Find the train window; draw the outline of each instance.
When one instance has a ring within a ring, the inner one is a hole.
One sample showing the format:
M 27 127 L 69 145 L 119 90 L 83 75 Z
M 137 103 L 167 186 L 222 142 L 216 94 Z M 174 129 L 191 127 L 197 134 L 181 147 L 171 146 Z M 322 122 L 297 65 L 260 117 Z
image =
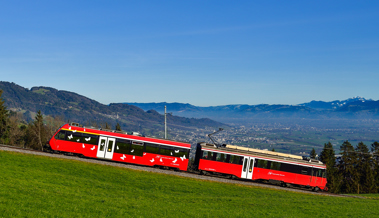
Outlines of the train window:
M 74 142 L 82 142 L 82 133 L 75 132 L 74 134 L 73 132 L 73 138 Z
M 98 150 L 103 151 L 104 151 L 104 149 L 107 139 L 101 139 L 100 144 L 100 149 Z
M 271 164 L 270 169 L 275 170 L 280 170 L 281 163 L 277 162 L 271 162 Z
M 117 153 L 126 154 L 130 154 L 130 151 L 131 141 L 127 140 L 120 139 L 116 139 L 116 145 L 115 152 Z
M 173 156 L 174 154 L 174 149 L 172 147 L 166 146 L 162 146 L 161 144 L 160 149 L 160 154 L 168 156 Z
M 88 144 L 94 145 L 98 145 L 98 141 L 99 137 L 98 135 L 95 135 L 83 133 L 82 136 L 82 142 Z
M 257 165 L 255 165 L 259 168 L 263 168 L 267 169 L 267 165 L 268 161 L 267 160 L 257 159 Z
M 308 175 L 312 175 L 312 168 L 310 168 L 302 166 L 290 164 L 286 164 L 282 163 L 280 169 L 282 171 L 294 173 Z
M 314 170 L 310 167 L 308 167 L 308 170 L 307 175 L 312 175 L 312 170 Z M 316 176 L 316 169 L 314 175 Z
M 301 174 L 307 175 L 308 173 L 308 167 L 302 167 L 301 172 Z
M 322 170 L 322 177 L 325 178 L 326 178 L 326 171 L 324 170 Z
M 77 142 L 81 142 L 82 140 L 82 133 L 75 132 L 71 131 L 67 131 L 66 134 L 66 138 L 68 141 Z
M 267 164 L 267 169 L 270 169 L 271 165 L 271 161 L 268 161 Z
M 322 177 L 322 170 L 320 168 L 318 171 L 317 177 Z
M 130 150 L 130 154 L 136 156 L 143 156 L 143 152 L 144 148 L 143 143 L 138 142 L 134 143 L 136 142 L 132 142 Z
M 247 157 L 244 161 L 244 162 L 243 166 L 244 164 L 243 171 L 244 172 L 246 172 L 247 166 L 247 159 L 248 161 Z
M 108 152 L 112 152 L 112 148 L 113 148 L 114 141 L 110 140 L 108 142 L 108 148 L 107 146 Z
M 55 139 L 61 140 L 65 140 L 65 135 L 66 131 L 62 130 L 60 131 L 55 135 Z
M 229 163 L 234 163 L 235 160 L 233 159 L 237 159 L 237 156 L 233 155 L 228 155 L 231 157 L 229 159 Z
M 290 164 L 282 163 L 280 169 L 281 171 L 293 173 L 298 173 L 302 170 L 300 169 L 301 167 L 296 165 Z
M 243 157 L 234 155 L 230 155 L 230 161 L 228 162 L 235 164 L 242 165 L 243 161 Z
M 218 153 L 214 152 L 213 151 L 213 155 L 212 160 L 215 161 L 216 161 L 216 158 Z
M 207 161 L 208 160 L 212 160 L 213 156 L 213 152 L 208 151 Z
M 253 172 L 252 171 L 252 170 L 254 163 L 254 159 L 251 159 L 250 162 L 249 169 L 249 173 Z
M 225 158 L 226 155 L 222 153 L 217 153 L 216 160 L 217 161 L 224 162 Z
M 242 165 L 243 157 L 240 157 L 239 165 Z
M 202 159 L 207 159 L 208 157 L 208 151 L 202 151 Z
M 184 157 L 188 159 L 189 157 L 189 149 L 179 148 L 174 148 L 174 156 L 177 157 Z M 211 153 L 210 151 L 209 153 Z
M 229 163 L 230 161 L 230 157 L 232 156 L 228 154 L 228 156 L 227 154 L 224 162 L 226 163 Z
M 157 144 L 145 143 L 145 152 L 155 154 L 159 154 L 159 145 Z

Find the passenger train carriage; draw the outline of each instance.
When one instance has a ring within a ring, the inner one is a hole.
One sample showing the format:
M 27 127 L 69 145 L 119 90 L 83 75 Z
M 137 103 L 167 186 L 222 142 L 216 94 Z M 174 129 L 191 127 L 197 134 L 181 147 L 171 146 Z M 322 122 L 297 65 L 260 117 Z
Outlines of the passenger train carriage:
M 49 142 L 49 147 L 53 150 L 83 155 L 87 157 L 105 159 L 116 161 L 151 166 L 162 166 L 187 171 L 189 154 L 191 145 L 188 143 L 174 141 L 126 134 L 122 132 L 112 131 L 108 131 L 92 128 L 81 127 L 77 124 L 65 124 L 54 135 Z
M 197 165 L 199 170 L 205 174 L 209 173 L 229 175 L 232 177 L 252 180 L 265 181 L 272 183 L 289 186 L 293 185 L 311 188 L 316 191 L 326 189 L 326 166 L 319 161 L 315 160 L 305 160 L 300 156 L 281 153 L 228 145 L 218 147 L 211 144 L 203 143 L 199 143 L 197 147 L 197 154 L 195 160 L 195 165 Z

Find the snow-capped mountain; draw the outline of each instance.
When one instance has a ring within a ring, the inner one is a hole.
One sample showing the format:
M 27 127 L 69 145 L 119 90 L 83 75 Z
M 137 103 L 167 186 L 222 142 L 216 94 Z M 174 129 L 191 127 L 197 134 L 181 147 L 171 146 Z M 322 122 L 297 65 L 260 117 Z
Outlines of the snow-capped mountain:
M 344 100 L 337 100 L 329 102 L 319 101 L 312 101 L 307 103 L 299 104 L 299 106 L 303 106 L 318 110 L 323 110 L 327 109 L 331 110 L 335 110 L 352 103 L 357 103 L 361 102 L 361 103 L 373 101 L 372 99 L 366 99 L 362 97 L 358 96 L 356 97 L 351 98 Z

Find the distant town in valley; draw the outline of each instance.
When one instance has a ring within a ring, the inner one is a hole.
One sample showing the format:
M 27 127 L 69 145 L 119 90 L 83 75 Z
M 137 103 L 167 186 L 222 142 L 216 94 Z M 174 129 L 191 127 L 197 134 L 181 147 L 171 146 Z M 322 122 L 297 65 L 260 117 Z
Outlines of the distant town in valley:
M 212 136 L 218 143 L 223 144 L 239 145 L 247 147 L 279 151 L 279 152 L 295 154 L 304 156 L 308 155 L 313 148 L 319 153 L 322 149 L 325 143 L 331 142 L 334 148 L 338 151 L 343 142 L 347 140 L 354 145 L 362 141 L 368 146 L 378 140 L 379 130 L 379 121 L 372 120 L 366 122 L 371 123 L 373 127 L 360 128 L 356 128 L 349 126 L 337 128 L 326 128 L 296 125 L 292 126 L 279 124 L 258 124 L 250 126 L 235 126 L 226 128 L 222 131 Z M 195 145 L 200 139 L 211 144 L 211 142 L 207 135 L 217 130 L 214 128 L 197 128 L 193 131 L 186 131 L 173 128 L 169 128 L 169 135 L 170 139 L 190 142 Z M 164 137 L 162 131 L 158 137 Z M 351 124 L 359 125 L 359 123 L 348 122 Z

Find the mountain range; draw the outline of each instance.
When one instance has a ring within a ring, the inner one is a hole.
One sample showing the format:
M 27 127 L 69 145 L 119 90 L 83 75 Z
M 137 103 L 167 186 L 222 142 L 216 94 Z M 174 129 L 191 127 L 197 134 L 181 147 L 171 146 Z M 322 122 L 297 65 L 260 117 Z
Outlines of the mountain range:
M 236 105 L 213 106 L 207 107 L 200 107 L 189 104 L 177 103 L 168 103 L 164 102 L 158 103 L 142 103 L 130 102 L 125 104 L 136 106 L 144 110 L 150 110 L 152 109 L 160 113 L 164 112 L 164 106 L 167 106 L 167 111 L 179 116 L 188 117 L 205 117 L 222 122 L 232 122 L 254 119 L 287 118 L 296 119 L 296 118 L 305 119 L 379 119 L 379 101 L 375 101 L 371 99 L 366 99 L 362 97 L 356 97 L 343 100 L 338 100 L 329 102 L 319 101 L 313 101 L 306 103 L 295 105 L 271 105 L 267 104 L 251 105 L 244 104 Z
M 62 91 L 49 87 L 35 87 L 28 89 L 20 86 L 14 83 L 6 82 L 0 82 L 0 88 L 3 92 L 2 96 L 4 103 L 8 110 L 22 113 L 27 121 L 34 118 L 35 113 L 39 110 L 45 115 L 59 116 L 66 121 L 77 122 L 87 125 L 101 125 L 105 123 L 114 128 L 117 122 L 120 124 L 123 130 L 130 131 L 138 131 L 144 134 L 155 135 L 164 129 L 164 116 L 153 110 L 144 110 L 136 106 L 120 103 L 113 103 L 109 105 L 105 105 L 81 95 L 67 91 Z M 199 127 L 207 127 L 218 128 L 226 125 L 207 118 L 188 118 L 176 116 L 167 116 L 168 127 L 179 129 L 190 130 Z

